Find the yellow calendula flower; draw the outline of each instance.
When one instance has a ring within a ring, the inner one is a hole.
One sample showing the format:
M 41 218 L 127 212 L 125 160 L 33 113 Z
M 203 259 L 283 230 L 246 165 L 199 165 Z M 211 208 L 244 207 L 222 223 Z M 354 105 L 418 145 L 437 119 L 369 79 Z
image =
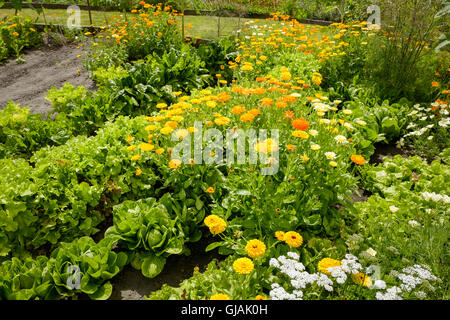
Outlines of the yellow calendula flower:
M 248 258 L 244 257 L 245 258 L 239 258 L 233 262 L 233 269 L 239 274 L 248 274 L 254 270 L 254 265 L 253 261 Z
M 290 232 L 286 232 L 284 236 L 284 241 L 291 247 L 298 247 L 302 245 L 303 241 L 303 240 L 302 236 L 298 233 L 294 231 L 288 231 Z
M 175 130 L 173 128 L 169 127 L 165 127 L 160 130 L 161 133 L 166 135 L 171 133 Z
M 330 273 L 328 270 L 328 268 L 332 267 L 336 267 L 341 265 L 342 264 L 341 261 L 330 258 L 323 258 L 318 264 L 318 269 L 322 272 L 326 274 L 330 275 Z
M 162 109 L 167 107 L 167 104 L 165 103 L 158 103 L 156 106 L 156 108 Z
M 275 234 L 275 236 L 278 240 L 283 241 L 284 241 L 285 237 L 285 232 L 281 231 L 276 231 Z
M 335 162 L 335 161 L 331 161 L 329 162 L 330 166 L 335 167 L 337 167 L 338 163 Z
M 155 150 L 155 153 L 160 154 L 161 154 L 165 151 L 164 150 L 163 148 L 159 148 Z
M 154 149 L 154 145 L 153 145 L 149 143 L 142 143 L 138 146 L 141 150 L 146 151 L 150 151 Z
M 309 136 L 310 135 L 306 132 L 301 130 L 296 130 L 292 132 L 292 136 L 303 139 L 307 139 Z
M 216 102 L 211 100 L 212 101 L 208 101 L 207 100 L 206 105 L 211 108 L 215 108 L 217 105 L 217 103 Z
M 209 228 L 211 233 L 214 234 L 218 234 L 222 232 L 226 229 L 227 224 L 226 223 L 223 219 L 216 215 L 208 215 L 204 220 L 205 225 Z
M 362 285 L 366 287 L 371 287 L 372 285 L 372 281 L 370 277 L 371 276 L 365 275 L 362 273 L 352 274 L 352 279 L 354 283 Z
M 306 162 L 310 160 L 310 158 L 305 154 L 303 154 L 301 158 L 302 162 Z
M 214 120 L 214 122 L 218 125 L 228 125 L 230 123 L 230 119 L 226 117 L 219 117 Z
M 125 139 L 127 143 L 128 141 L 129 143 L 133 141 L 134 138 L 130 135 L 131 136 L 129 136 Z
M 133 151 L 136 147 L 136 145 L 132 145 L 128 147 L 127 148 L 128 151 Z
M 189 131 L 186 129 L 181 129 L 177 130 L 175 134 L 178 139 L 182 139 L 189 135 Z
M 142 174 L 142 170 L 138 168 L 136 171 L 136 176 L 138 176 Z
M 256 300 L 268 300 L 268 298 L 263 295 L 258 295 L 253 299 Z
M 173 159 L 169 161 L 169 167 L 175 169 L 181 166 L 181 160 L 177 159 Z
M 230 298 L 225 294 L 223 294 L 219 293 L 221 294 L 216 294 L 211 296 L 210 300 L 230 300 Z
M 140 159 L 140 155 L 135 155 L 130 158 L 132 159 L 130 160 L 135 161 Z
M 250 258 L 257 258 L 265 254 L 266 248 L 265 244 L 261 241 L 257 239 L 253 239 L 248 242 L 245 247 L 245 250 L 247 254 Z
M 211 194 L 215 192 L 214 188 L 212 187 L 210 187 L 206 189 L 206 192 Z

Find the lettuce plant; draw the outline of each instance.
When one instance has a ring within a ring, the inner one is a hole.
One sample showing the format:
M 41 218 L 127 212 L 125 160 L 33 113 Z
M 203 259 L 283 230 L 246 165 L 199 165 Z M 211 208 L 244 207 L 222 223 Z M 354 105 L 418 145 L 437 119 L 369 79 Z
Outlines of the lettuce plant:
M 148 198 L 137 201 L 126 201 L 121 204 L 114 207 L 113 213 L 114 225 L 106 231 L 105 237 L 118 240 L 119 246 L 128 250 L 132 251 L 131 256 L 133 268 L 141 269 L 144 276 L 149 277 L 153 277 L 160 273 L 165 263 L 166 257 L 171 254 L 182 254 L 184 247 L 185 237 L 177 217 L 171 217 L 168 212 L 165 206 L 157 202 L 155 198 Z
M 100 300 L 104 300 L 109 298 L 112 292 L 112 285 L 108 280 L 117 275 L 128 262 L 128 258 L 126 254 L 122 252 L 116 253 L 112 250 L 114 243 L 111 239 L 104 239 L 96 244 L 92 238 L 88 237 L 82 237 L 70 243 L 62 243 L 57 249 L 53 251 L 48 262 L 48 273 L 54 282 L 57 293 L 62 296 L 73 296 L 82 293 L 88 294 L 91 299 Z

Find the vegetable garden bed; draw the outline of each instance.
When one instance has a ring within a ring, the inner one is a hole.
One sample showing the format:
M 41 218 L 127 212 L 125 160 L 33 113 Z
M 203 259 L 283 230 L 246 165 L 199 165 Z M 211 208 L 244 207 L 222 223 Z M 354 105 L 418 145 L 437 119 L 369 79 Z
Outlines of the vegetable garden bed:
M 187 43 L 184 22 L 170 8 L 140 2 L 133 16 L 116 16 L 103 28 L 67 34 L 83 52 L 76 60 L 71 46 L 59 50 L 68 61 L 80 60 L 96 88 L 69 84 L 73 73 L 64 74 L 56 87 L 50 89 L 45 98 L 51 103 L 50 116 L 45 119 L 16 104 L 32 86 L 22 86 L 14 100 L 0 105 L 0 299 L 48 299 L 257 300 L 347 300 L 448 299 L 449 258 L 448 249 L 450 150 L 448 135 L 449 117 L 449 52 L 436 50 L 436 33 L 416 33 L 418 20 L 424 30 L 444 30 L 438 8 L 429 3 L 416 3 L 412 23 L 394 24 L 396 31 L 389 36 L 364 22 L 326 26 L 306 25 L 278 13 L 265 21 L 244 21 L 241 32 L 193 46 Z M 22 55 L 22 50 L 42 44 L 45 35 L 21 15 L 6 18 L 1 26 L 0 58 L 16 57 L 17 67 L 11 59 L 3 68 L 12 73 L 5 76 L 3 95 L 10 96 L 22 69 L 29 73 L 58 73 L 53 63 L 36 63 L 31 57 L 44 51 Z M 411 18 L 409 8 L 400 7 L 394 12 Z M 404 50 L 419 58 L 405 61 Z M 422 45 L 402 48 L 406 40 Z M 408 39 L 392 37 L 407 32 Z

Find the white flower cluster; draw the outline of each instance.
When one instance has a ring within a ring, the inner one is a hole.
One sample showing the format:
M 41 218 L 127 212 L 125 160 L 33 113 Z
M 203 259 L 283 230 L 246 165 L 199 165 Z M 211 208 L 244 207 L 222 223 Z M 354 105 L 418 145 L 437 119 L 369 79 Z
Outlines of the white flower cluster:
M 431 200 L 435 202 L 443 201 L 445 204 L 449 204 L 450 202 L 450 197 L 446 195 L 437 194 L 433 192 L 422 192 L 421 194 L 424 199 L 428 201 L 429 200 Z
M 336 283 L 343 284 L 347 279 L 347 274 L 356 274 L 360 272 L 362 268 L 361 264 L 358 261 L 357 257 L 354 257 L 356 256 L 350 254 L 346 254 L 344 259 L 342 259 L 342 263 L 340 266 L 332 267 L 328 268 L 327 271 L 330 272 L 331 276 L 336 279 Z
M 380 292 L 380 291 L 376 293 L 376 299 L 379 300 L 402 300 L 402 297 L 399 295 L 397 295 L 403 291 L 399 288 L 395 286 L 388 289 L 387 289 L 385 293 Z
M 391 272 L 391 276 L 396 277 L 401 281 L 401 285 L 388 288 L 385 293 L 379 292 L 376 293 L 376 298 L 379 300 L 402 300 L 402 293 L 406 292 L 410 292 L 414 289 L 419 285 L 424 284 L 428 281 L 434 281 L 439 279 L 432 274 L 427 266 L 415 264 L 415 265 L 411 267 L 403 268 L 401 273 L 395 271 Z M 426 298 L 426 293 L 422 291 L 418 291 L 414 293 L 417 298 L 422 299 Z M 428 283 L 428 287 L 431 289 L 435 288 Z M 383 288 L 378 289 L 385 289 L 385 284 Z
M 326 275 L 322 273 L 315 273 L 311 274 L 306 271 L 304 265 L 298 261 L 300 257 L 297 253 L 289 252 L 287 257 L 283 255 L 277 258 L 270 259 L 269 265 L 279 269 L 279 270 L 290 278 L 290 283 L 294 288 L 293 292 L 289 293 L 277 283 L 272 284 L 272 289 L 270 292 L 270 296 L 272 300 L 301 300 L 303 296 L 303 292 L 299 289 L 305 289 L 307 285 L 310 285 L 315 283 L 319 286 L 330 292 L 333 291 L 333 281 Z

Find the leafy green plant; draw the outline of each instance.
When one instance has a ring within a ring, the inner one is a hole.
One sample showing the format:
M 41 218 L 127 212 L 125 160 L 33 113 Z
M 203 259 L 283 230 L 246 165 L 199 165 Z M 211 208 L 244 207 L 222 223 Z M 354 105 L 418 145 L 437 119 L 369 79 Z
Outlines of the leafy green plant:
M 100 300 L 105 300 L 109 298 L 112 292 L 112 286 L 109 280 L 119 273 L 126 264 L 128 260 L 126 254 L 122 252 L 116 253 L 111 250 L 114 242 L 109 239 L 104 239 L 97 243 L 89 237 L 82 237 L 70 243 L 61 243 L 59 247 L 53 251 L 48 262 L 48 271 L 54 282 L 57 293 L 62 296 L 73 296 L 82 293 L 88 294 L 91 299 Z M 73 281 L 79 276 L 79 288 Z M 76 266 L 76 272 L 71 271 L 70 266 Z
M 114 207 L 113 214 L 114 226 L 110 227 L 105 233 L 105 237 L 118 240 L 119 246 L 130 251 L 132 267 L 142 271 L 143 275 L 150 278 L 157 276 L 163 269 L 167 256 L 171 254 L 181 254 L 184 250 L 184 243 L 186 239 L 176 216 L 171 218 L 165 206 L 159 203 L 153 197 L 136 201 L 126 201 Z
M 52 295 L 53 283 L 51 278 L 46 271 L 48 260 L 48 258 L 44 256 L 38 256 L 36 259 L 28 258 L 23 261 L 15 257 L 10 260 L 6 260 L 0 264 L 0 299 L 13 300 L 26 300 L 44 298 L 55 298 Z

